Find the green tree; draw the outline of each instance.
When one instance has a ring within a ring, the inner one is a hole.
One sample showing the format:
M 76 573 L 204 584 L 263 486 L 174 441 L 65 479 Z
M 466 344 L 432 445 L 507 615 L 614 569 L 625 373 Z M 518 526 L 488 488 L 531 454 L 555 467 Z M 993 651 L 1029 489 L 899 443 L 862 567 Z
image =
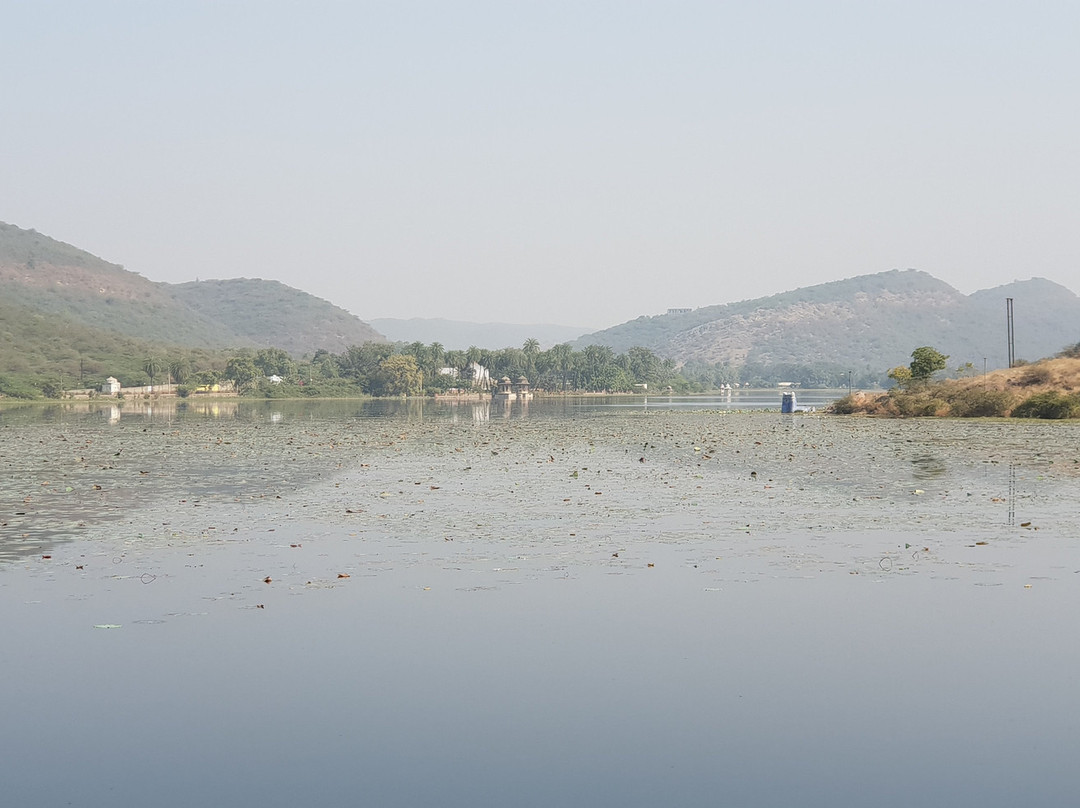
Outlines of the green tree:
M 150 386 L 153 386 L 155 377 L 160 371 L 162 367 L 162 360 L 155 356 L 151 355 L 145 358 L 143 362 L 143 369 L 149 377 L 150 381 Z
M 534 338 L 527 338 L 523 344 L 522 351 L 525 357 L 527 368 L 527 372 L 530 378 L 535 381 L 537 366 L 536 362 L 537 358 L 540 353 L 540 344 L 538 340 Z
M 251 356 L 242 355 L 232 357 L 226 365 L 224 377 L 233 381 L 241 392 L 249 388 L 258 376 L 259 372 Z
M 296 364 L 287 352 L 279 348 L 263 348 L 257 352 L 254 363 L 264 376 L 276 375 L 285 378 L 295 375 L 296 371 Z
M 217 371 L 213 370 L 202 370 L 193 375 L 192 380 L 196 385 L 201 386 L 211 387 L 219 382 L 221 377 Z
M 429 370 L 432 375 L 436 373 L 443 366 L 445 351 L 444 345 L 436 341 L 431 343 L 427 349 L 427 361 L 429 366 Z
M 625 357 L 627 370 L 635 383 L 643 383 L 653 386 L 658 386 L 663 380 L 666 375 L 662 361 L 647 348 L 643 347 L 631 347 Z
M 912 373 L 910 368 L 903 366 L 899 366 L 892 369 L 888 372 L 888 378 L 893 379 L 900 388 L 906 387 L 912 381 Z
M 191 365 L 189 360 L 185 357 L 181 357 L 171 361 L 168 366 L 168 370 L 173 382 L 177 384 L 183 384 L 187 381 L 191 374 Z
M 570 370 L 574 367 L 574 352 L 570 345 L 566 343 L 562 343 L 554 346 L 548 352 L 551 356 L 552 363 L 551 367 L 560 374 L 563 390 L 565 391 L 567 387 Z
M 393 349 L 391 345 L 387 343 L 367 342 L 359 346 L 352 345 L 342 354 L 334 359 L 341 376 L 350 379 L 365 392 L 371 394 L 376 392 L 380 364 L 392 354 Z
M 936 371 L 944 370 L 947 366 L 948 356 L 942 354 L 932 347 L 924 346 L 915 349 L 911 354 L 912 360 L 909 366 L 912 380 L 917 382 L 929 380 Z
M 422 373 L 414 356 L 405 354 L 397 354 L 386 358 L 380 365 L 378 377 L 379 391 L 384 395 L 407 395 L 419 393 L 422 389 Z

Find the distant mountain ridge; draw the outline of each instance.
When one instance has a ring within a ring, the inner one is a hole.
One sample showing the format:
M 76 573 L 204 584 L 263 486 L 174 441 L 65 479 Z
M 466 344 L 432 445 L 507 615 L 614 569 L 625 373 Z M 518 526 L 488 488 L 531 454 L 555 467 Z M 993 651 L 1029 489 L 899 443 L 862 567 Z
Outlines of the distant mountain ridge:
M 824 364 L 845 366 L 855 369 L 880 369 L 907 363 L 912 348 L 930 344 L 950 356 L 950 368 L 970 361 L 977 366 L 1001 367 L 1007 364 L 1005 298 L 1014 298 L 1016 355 L 1031 360 L 1051 355 L 1080 340 L 1080 298 L 1065 287 L 1040 277 L 966 295 L 927 273 L 916 270 L 893 270 L 798 289 L 764 298 L 696 309 L 691 312 L 644 317 L 580 338 L 574 345 L 604 344 L 619 352 L 639 345 L 681 363 L 693 361 L 733 365 Z
M 145 343 L 207 349 L 231 347 L 278 347 L 298 356 L 320 350 L 341 351 L 350 345 L 383 339 L 382 335 L 350 313 L 324 300 L 275 281 L 243 279 L 172 284 L 154 282 L 72 246 L 33 231 L 0 222 L 0 286 L 11 317 L 49 316 L 89 333 L 111 333 Z
M 949 355 L 950 369 L 970 362 L 977 368 L 1006 366 L 1005 298 L 1014 298 L 1016 356 L 1034 361 L 1080 341 L 1080 298 L 1064 286 L 1039 277 L 965 295 L 919 270 L 894 270 L 806 287 L 768 297 L 637 319 L 591 334 L 567 326 L 464 323 L 450 320 L 374 320 L 380 330 L 328 302 L 275 281 L 242 278 L 174 284 L 158 283 L 35 231 L 0 223 L 0 374 L 45 375 L 108 372 L 123 362 L 129 375 L 151 354 L 171 356 L 174 348 L 203 352 L 231 348 L 279 347 L 300 358 L 321 348 L 338 354 L 350 346 L 384 338 L 380 329 L 397 342 L 441 343 L 445 349 L 516 347 L 535 337 L 543 348 L 576 339 L 574 348 L 603 344 L 622 354 L 639 345 L 675 362 L 753 368 L 815 367 L 805 378 L 836 378 L 840 368 L 880 379 L 888 368 L 907 364 L 913 348 L 928 344 Z
M 392 341 L 432 343 L 437 341 L 448 350 L 465 350 L 472 346 L 487 348 L 520 347 L 528 339 L 535 338 L 545 350 L 553 345 L 574 340 L 589 332 L 590 329 L 548 324 L 525 325 L 502 323 L 481 323 L 458 321 L 439 318 L 431 319 L 416 318 L 408 319 L 376 318 L 369 321 L 372 326 Z

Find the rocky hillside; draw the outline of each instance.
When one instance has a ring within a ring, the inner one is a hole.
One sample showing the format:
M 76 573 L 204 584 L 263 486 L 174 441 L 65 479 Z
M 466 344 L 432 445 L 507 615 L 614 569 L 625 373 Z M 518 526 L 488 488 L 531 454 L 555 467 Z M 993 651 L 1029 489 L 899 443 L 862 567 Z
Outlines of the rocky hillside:
M 737 366 L 822 363 L 858 369 L 883 369 L 907 363 L 912 348 L 930 344 L 950 357 L 950 368 L 970 362 L 982 369 L 984 357 L 990 368 L 1007 365 L 1006 297 L 1014 298 L 1016 357 L 1031 359 L 1052 355 L 1080 338 L 1080 298 L 1066 288 L 1043 278 L 1018 282 L 967 296 L 923 271 L 895 270 L 804 288 L 761 299 L 701 308 L 685 313 L 642 318 L 581 338 L 576 345 L 601 344 L 622 352 L 637 344 L 680 362 L 696 361 Z
M 176 285 L 155 282 L 72 246 L 33 231 L 0 222 L 0 283 L 9 321 L 32 322 L 36 317 L 63 323 L 65 328 L 77 330 L 85 340 L 108 333 L 142 343 L 209 349 L 228 347 L 280 347 L 297 356 L 322 348 L 339 352 L 349 345 L 383 339 L 374 329 L 349 313 L 318 298 L 274 281 L 250 280 L 210 281 Z M 0 351 L 11 350 L 0 333 Z M 93 347 L 72 345 L 72 350 Z

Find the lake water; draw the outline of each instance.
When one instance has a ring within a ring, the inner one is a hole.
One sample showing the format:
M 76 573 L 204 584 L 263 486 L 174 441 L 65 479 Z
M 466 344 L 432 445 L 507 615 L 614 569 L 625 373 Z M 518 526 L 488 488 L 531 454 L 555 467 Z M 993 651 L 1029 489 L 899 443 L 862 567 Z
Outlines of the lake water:
M 0 766 L 6 804 L 25 806 L 370 804 L 397 805 L 1066 805 L 1080 798 L 1071 767 L 1080 749 L 1076 687 L 1080 653 L 1072 620 L 1080 605 L 1080 424 L 936 420 L 896 421 L 778 413 L 778 393 L 733 404 L 717 399 L 533 400 L 527 407 L 421 402 L 193 402 L 183 408 L 72 406 L 0 408 L 0 589 L 5 751 Z M 808 390 L 799 404 L 822 407 Z

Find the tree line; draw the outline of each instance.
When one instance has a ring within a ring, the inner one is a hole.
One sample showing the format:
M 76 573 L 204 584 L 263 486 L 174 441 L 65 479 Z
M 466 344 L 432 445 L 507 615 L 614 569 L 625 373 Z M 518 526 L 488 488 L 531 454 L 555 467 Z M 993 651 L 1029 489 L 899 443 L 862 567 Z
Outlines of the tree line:
M 887 382 L 884 373 L 863 369 L 852 372 L 838 364 L 750 363 L 739 366 L 690 360 L 678 368 L 673 360 L 660 358 L 649 349 L 636 346 L 621 354 L 606 346 L 590 345 L 577 350 L 565 342 L 542 350 L 537 339 L 527 339 L 520 348 L 489 349 L 472 346 L 465 350 L 447 350 L 440 342 L 368 342 L 334 353 L 323 349 L 298 360 L 281 348 L 235 349 L 222 352 L 188 351 L 171 355 L 165 351 L 126 360 L 127 370 L 112 371 L 124 386 L 175 384 L 181 396 L 225 382 L 233 383 L 240 392 L 271 397 L 372 395 L 377 396 L 419 395 L 475 389 L 482 380 L 473 378 L 472 369 L 478 365 L 486 370 L 492 384 L 505 375 L 514 381 L 523 375 L 534 389 L 554 393 L 671 391 L 680 394 L 712 391 L 731 384 L 764 389 L 786 381 L 805 388 L 875 387 Z M 48 397 L 55 397 L 67 386 L 58 378 L 40 387 Z M 7 387 L 0 378 L 0 393 L 16 393 Z M 34 392 L 28 388 L 23 395 L 33 398 Z
M 447 350 L 439 343 L 367 343 L 351 346 L 339 354 L 320 349 L 307 361 L 297 361 L 280 349 L 271 348 L 254 351 L 236 351 L 229 359 L 217 378 L 233 381 L 242 391 L 256 387 L 265 392 L 295 388 L 306 395 L 332 395 L 352 391 L 375 396 L 412 395 L 474 389 L 486 380 L 474 378 L 474 368 L 483 367 L 492 383 L 505 376 L 515 381 L 524 376 L 534 389 L 555 392 L 620 392 L 670 388 L 685 393 L 693 386 L 676 370 L 673 360 L 662 360 L 646 348 L 633 348 L 622 355 L 605 346 L 588 346 L 579 351 L 564 343 L 542 351 L 538 340 L 527 339 L 521 348 Z M 212 380 L 197 373 L 192 381 L 206 383 Z M 282 381 L 268 384 L 269 377 L 276 377 Z

